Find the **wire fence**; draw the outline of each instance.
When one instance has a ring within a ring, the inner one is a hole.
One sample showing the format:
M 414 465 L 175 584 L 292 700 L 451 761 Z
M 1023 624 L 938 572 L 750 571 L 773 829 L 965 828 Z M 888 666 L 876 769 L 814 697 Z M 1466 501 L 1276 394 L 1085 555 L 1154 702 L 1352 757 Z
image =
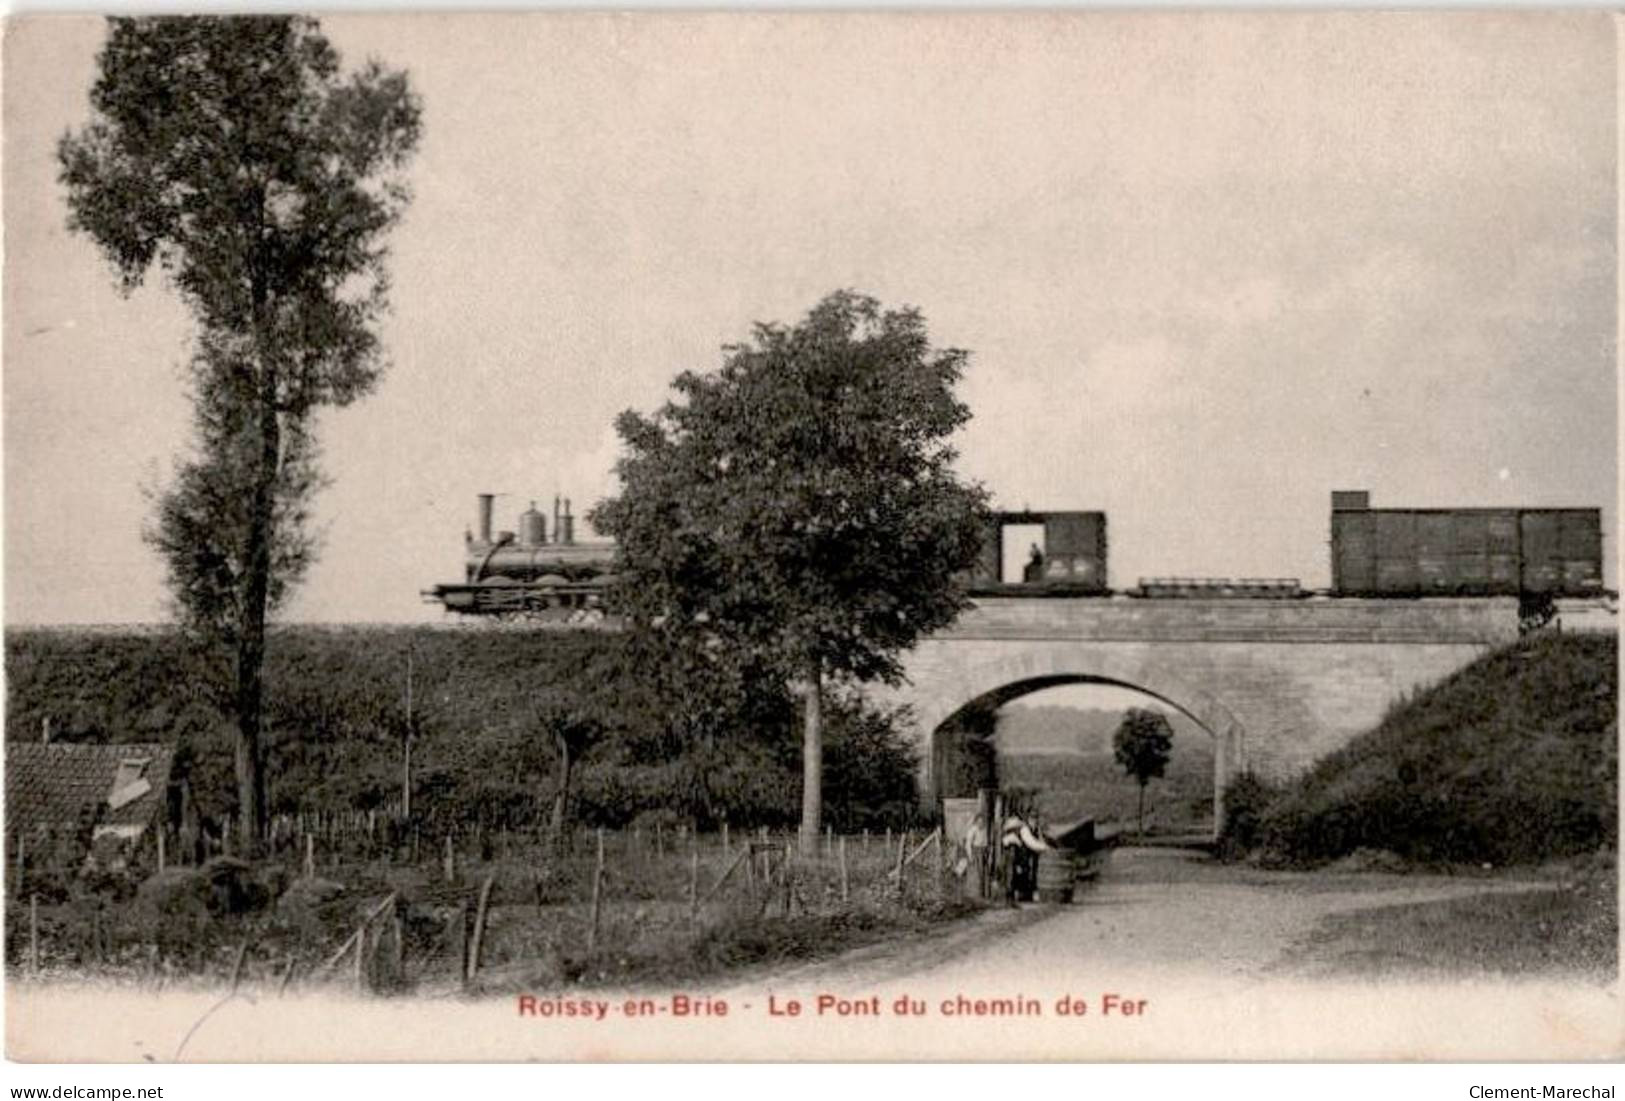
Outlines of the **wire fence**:
M 222 854 L 182 865 L 152 841 L 122 848 L 127 864 L 95 881 L 80 867 L 63 882 L 62 855 L 36 836 L 14 840 L 17 867 L 7 894 L 7 963 L 26 974 L 104 973 L 151 981 L 250 983 L 283 991 L 312 982 L 349 984 L 367 991 L 492 989 L 508 985 L 656 977 L 740 962 L 740 955 L 811 952 L 819 937 L 851 933 L 970 903 L 974 888 L 956 875 L 941 832 L 824 833 L 815 844 L 802 845 L 797 835 L 759 830 L 704 833 L 678 829 L 575 831 L 561 840 L 526 831 L 473 829 L 445 833 L 432 842 L 399 818 L 373 813 L 272 821 L 270 854 L 251 865 Z

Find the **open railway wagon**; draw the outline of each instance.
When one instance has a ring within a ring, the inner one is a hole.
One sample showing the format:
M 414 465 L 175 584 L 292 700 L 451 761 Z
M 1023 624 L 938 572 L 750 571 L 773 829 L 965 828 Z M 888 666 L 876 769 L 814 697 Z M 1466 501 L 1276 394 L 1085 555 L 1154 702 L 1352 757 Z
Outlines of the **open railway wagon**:
M 1046 595 L 1108 596 L 1106 513 L 1095 511 L 996 511 L 989 514 L 984 523 L 980 556 L 967 579 L 973 595 L 1009 595 L 1039 591 Z M 1041 534 L 1033 545 L 1020 582 L 1002 580 L 1006 543 L 1023 530 Z

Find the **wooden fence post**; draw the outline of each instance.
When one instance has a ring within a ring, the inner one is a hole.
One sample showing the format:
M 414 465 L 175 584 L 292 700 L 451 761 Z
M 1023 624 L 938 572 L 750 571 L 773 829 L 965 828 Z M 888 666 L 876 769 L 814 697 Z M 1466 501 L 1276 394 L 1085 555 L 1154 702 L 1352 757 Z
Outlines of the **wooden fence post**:
M 780 869 L 780 881 L 783 889 L 784 903 L 784 915 L 787 919 L 792 915 L 793 903 L 792 862 L 795 846 L 788 840 L 784 846 Z
M 589 957 L 595 952 L 601 907 L 601 897 L 604 866 L 604 843 L 603 830 L 600 826 L 596 832 L 597 847 L 594 873 L 592 884 L 590 919 L 587 943 L 587 953 Z
M 691 845 L 690 856 L 690 869 L 688 895 L 690 915 L 691 919 L 697 917 L 698 909 L 698 882 L 699 860 L 698 844 Z
M 790 847 L 786 843 L 785 850 L 785 917 L 789 917 L 796 904 L 796 865 L 790 855 Z
M 249 946 L 249 942 L 246 937 L 241 943 L 235 957 L 231 974 L 230 991 L 234 994 L 240 985 L 246 958 L 246 954 Z
M 314 878 L 316 873 L 316 867 L 314 851 L 314 835 L 307 832 L 305 838 L 304 873 L 307 878 Z
M 897 893 L 900 898 L 904 893 L 905 858 L 908 845 L 909 831 L 905 830 L 900 836 L 897 852 L 895 869 L 894 873 L 897 881 Z
M 366 957 L 368 922 L 364 920 L 355 934 L 356 940 L 355 958 L 353 968 L 353 977 L 358 991 L 365 991 L 365 973 L 364 969 Z
M 40 967 L 39 933 L 38 914 L 38 894 L 30 894 L 30 970 L 36 977 L 39 973 Z
M 369 951 L 365 970 L 368 989 L 376 993 L 380 988 L 380 976 L 379 957 L 384 947 L 386 926 L 380 925 L 375 934 Z
M 729 824 L 724 820 L 721 827 L 721 834 L 722 850 L 725 856 L 728 854 L 730 846 L 729 829 Z M 21 859 L 19 854 L 19 860 Z
M 487 875 L 480 889 L 472 937 L 467 960 L 466 976 L 467 982 L 472 983 L 475 979 L 479 969 L 482 945 L 490 895 L 494 881 L 494 875 Z
M 468 904 L 466 898 L 459 902 L 458 907 L 452 918 L 458 973 L 460 981 L 466 981 L 468 938 Z
M 445 882 L 449 884 L 455 882 L 455 856 L 452 835 L 448 830 L 444 842 L 443 867 Z
M 838 853 L 840 884 L 840 897 L 843 904 L 847 903 L 849 899 L 849 880 L 847 856 L 846 838 L 843 834 L 838 843 Z
M 391 965 L 391 976 L 393 985 L 398 989 L 405 986 L 404 959 L 404 923 L 397 911 L 392 920 Z
M 157 871 L 162 874 L 166 869 L 166 848 L 165 829 L 161 824 L 156 831 L 157 849 Z

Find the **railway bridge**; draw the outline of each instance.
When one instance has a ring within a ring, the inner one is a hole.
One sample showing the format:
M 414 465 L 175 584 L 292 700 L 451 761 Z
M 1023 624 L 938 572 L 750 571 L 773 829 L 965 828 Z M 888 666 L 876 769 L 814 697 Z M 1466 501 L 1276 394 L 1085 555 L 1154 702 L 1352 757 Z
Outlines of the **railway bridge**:
M 1214 823 L 1221 821 L 1223 789 L 1232 776 L 1246 769 L 1277 779 L 1291 777 L 1377 723 L 1391 703 L 1456 671 L 1488 649 L 1517 639 L 1519 604 L 1514 597 L 1381 599 L 1319 597 L 1291 600 L 1216 598 L 1152 600 L 1129 597 L 1052 597 L 1036 596 L 982 597 L 952 627 L 923 641 L 905 657 L 906 684 L 874 692 L 876 703 L 911 705 L 922 765 L 921 798 L 933 801 L 939 796 L 936 762 L 944 724 L 973 703 L 1002 704 L 1038 690 L 1067 684 L 1096 683 L 1139 689 L 1186 714 L 1214 738 Z

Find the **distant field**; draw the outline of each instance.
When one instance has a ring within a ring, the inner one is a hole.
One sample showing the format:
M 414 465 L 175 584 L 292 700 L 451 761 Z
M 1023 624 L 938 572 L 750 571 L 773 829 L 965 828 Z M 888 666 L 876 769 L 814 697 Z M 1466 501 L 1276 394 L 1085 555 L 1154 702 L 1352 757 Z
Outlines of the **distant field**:
M 1137 809 L 1138 785 L 1125 775 L 1110 755 L 1046 753 L 999 756 L 999 766 L 1002 785 L 1036 788 L 1040 811 L 1051 821 L 1062 822 L 1089 816 L 1102 820 L 1133 821 Z M 1152 781 L 1146 792 L 1147 832 L 1185 832 L 1211 826 L 1213 758 L 1210 745 L 1176 739 L 1175 755 L 1165 778 Z
M 1114 709 L 1016 704 L 999 712 L 996 738 L 1001 784 L 1036 789 L 1040 811 L 1051 821 L 1063 822 L 1091 816 L 1099 820 L 1131 820 L 1137 811 L 1138 785 L 1126 776 L 1113 758 L 1112 741 L 1124 712 Z M 1146 792 L 1147 830 L 1162 833 L 1183 833 L 1211 827 L 1214 749 L 1211 737 L 1183 714 L 1167 712 L 1174 737 L 1174 753 L 1165 777 L 1151 782 Z

